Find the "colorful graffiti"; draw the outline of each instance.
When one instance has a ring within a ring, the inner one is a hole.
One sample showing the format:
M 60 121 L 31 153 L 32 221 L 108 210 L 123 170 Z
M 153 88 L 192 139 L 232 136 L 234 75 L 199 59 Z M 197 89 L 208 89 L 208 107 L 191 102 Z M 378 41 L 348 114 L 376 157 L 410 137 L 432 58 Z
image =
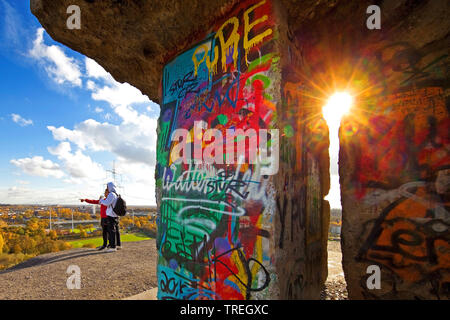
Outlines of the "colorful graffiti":
M 374 109 L 366 124 L 359 124 L 349 121 L 342 126 L 341 138 L 354 152 L 355 169 L 352 176 L 355 198 L 368 207 L 382 208 L 381 213 L 376 219 L 367 221 L 364 226 L 362 237 L 364 241 L 358 253 L 357 260 L 375 263 L 392 275 L 391 295 L 403 290 L 414 292 L 414 288 L 405 289 L 405 286 L 429 287 L 429 294 L 438 298 L 450 298 L 450 154 L 449 107 L 441 87 L 428 87 L 391 95 Z M 415 297 L 420 297 L 422 289 L 418 289 Z M 348 139 L 356 133 L 359 139 Z
M 203 41 L 178 56 L 164 67 L 162 87 L 162 105 L 158 128 L 157 159 L 156 177 L 159 206 L 157 247 L 159 251 L 158 268 L 158 299 L 247 299 L 263 297 L 272 284 L 270 241 L 273 232 L 271 228 L 275 205 L 273 188 L 270 176 L 260 174 L 262 164 L 239 163 L 228 165 L 220 161 L 212 164 L 198 163 L 181 163 L 169 157 L 180 141 L 172 141 L 174 131 L 181 128 L 188 130 L 190 138 L 182 143 L 191 143 L 193 152 L 198 133 L 194 132 L 194 121 L 204 121 L 208 128 L 219 130 L 223 133 L 201 143 L 200 147 L 215 157 L 213 144 L 225 145 L 226 130 L 272 129 L 276 118 L 274 96 L 276 92 L 273 75 L 276 71 L 279 58 L 274 47 L 275 28 L 270 0 L 257 1 L 247 1 L 234 8 L 226 21 L 216 26 L 215 31 Z M 236 157 L 248 156 L 248 147 Z M 246 139 L 238 135 L 232 139 Z

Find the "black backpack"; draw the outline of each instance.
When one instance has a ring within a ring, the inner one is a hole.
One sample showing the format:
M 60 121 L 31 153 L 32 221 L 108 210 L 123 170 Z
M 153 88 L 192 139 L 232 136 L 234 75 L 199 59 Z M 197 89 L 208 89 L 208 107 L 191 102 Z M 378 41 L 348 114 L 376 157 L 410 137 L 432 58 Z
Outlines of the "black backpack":
M 113 208 L 114 213 L 115 213 L 119 216 L 125 216 L 126 214 L 126 202 L 119 194 L 118 196 L 116 192 L 114 192 L 118 198 L 117 199 L 115 206 Z

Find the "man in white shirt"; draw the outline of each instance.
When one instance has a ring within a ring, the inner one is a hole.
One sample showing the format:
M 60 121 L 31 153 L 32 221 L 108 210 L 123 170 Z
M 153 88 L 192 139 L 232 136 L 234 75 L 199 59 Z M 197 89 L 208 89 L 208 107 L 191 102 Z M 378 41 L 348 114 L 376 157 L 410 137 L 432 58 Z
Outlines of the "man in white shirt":
M 117 196 L 114 183 L 112 182 L 107 183 L 108 195 L 105 199 L 100 200 L 99 203 L 107 207 L 106 213 L 107 217 L 107 228 L 109 236 L 110 248 L 105 252 L 114 252 L 117 250 L 116 245 L 116 236 L 118 225 L 118 216 L 113 209 L 116 204 L 117 200 Z

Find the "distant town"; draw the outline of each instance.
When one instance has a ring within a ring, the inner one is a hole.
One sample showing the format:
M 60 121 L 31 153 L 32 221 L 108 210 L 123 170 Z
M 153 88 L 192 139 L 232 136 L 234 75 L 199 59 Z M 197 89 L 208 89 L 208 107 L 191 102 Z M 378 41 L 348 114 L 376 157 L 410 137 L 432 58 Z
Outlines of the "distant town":
M 101 234 L 99 206 L 82 203 L 78 205 L 20 205 L 0 204 L 0 270 L 7 268 L 37 255 L 79 247 L 92 248 L 99 246 L 102 241 Z M 128 206 L 127 215 L 120 218 L 120 225 L 123 241 L 139 241 L 156 237 L 156 206 Z

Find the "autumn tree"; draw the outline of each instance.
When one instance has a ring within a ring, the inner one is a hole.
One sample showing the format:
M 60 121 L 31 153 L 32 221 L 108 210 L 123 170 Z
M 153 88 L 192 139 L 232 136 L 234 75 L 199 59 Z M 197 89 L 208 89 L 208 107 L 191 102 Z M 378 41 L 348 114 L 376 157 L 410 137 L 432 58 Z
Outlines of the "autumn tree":
M 49 236 L 52 240 L 56 240 L 57 238 L 57 232 L 55 230 L 51 230 L 50 232 L 49 230 Z
M 4 242 L 5 244 L 1 230 L 0 233 L 0 254 L 3 252 Z

